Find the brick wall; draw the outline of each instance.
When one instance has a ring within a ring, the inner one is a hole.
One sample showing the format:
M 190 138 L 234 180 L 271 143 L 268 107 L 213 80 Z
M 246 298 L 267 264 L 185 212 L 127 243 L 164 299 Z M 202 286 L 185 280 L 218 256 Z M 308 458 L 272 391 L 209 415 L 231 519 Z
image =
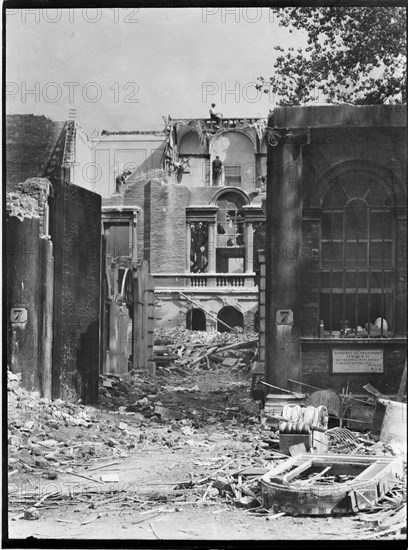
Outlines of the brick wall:
M 164 185 L 151 181 L 148 214 L 144 224 L 149 226 L 150 235 L 145 234 L 145 240 L 149 242 L 150 248 L 149 252 L 151 273 L 164 273 L 168 272 L 177 273 L 184 272 L 185 268 L 186 233 L 186 208 L 190 201 L 190 191 L 187 187 L 174 184 Z
M 6 120 L 6 157 L 7 191 L 12 191 L 14 184 L 18 183 L 32 177 L 42 177 L 45 169 L 57 143 L 59 137 L 64 124 L 62 121 L 53 121 L 43 115 L 39 116 L 35 115 L 7 115 Z

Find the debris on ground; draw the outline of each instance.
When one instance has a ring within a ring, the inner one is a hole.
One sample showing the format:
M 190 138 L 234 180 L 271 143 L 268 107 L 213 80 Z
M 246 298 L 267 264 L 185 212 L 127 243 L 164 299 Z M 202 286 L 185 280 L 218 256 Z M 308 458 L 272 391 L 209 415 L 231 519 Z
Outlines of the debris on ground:
M 8 429 L 9 471 L 43 472 L 47 479 L 56 479 L 61 471 L 79 464 L 85 464 L 105 457 L 124 458 L 132 451 L 154 445 L 164 445 L 169 448 L 176 448 L 181 445 L 203 444 L 192 437 L 197 429 L 206 425 L 217 427 L 220 422 L 232 430 L 244 422 L 254 426 L 259 425 L 259 404 L 249 398 L 250 374 L 245 368 L 236 370 L 221 364 L 224 356 L 238 352 L 234 349 L 220 352 L 216 378 L 204 369 L 200 372 L 194 368 L 191 374 L 161 371 L 155 378 L 132 373 L 125 379 L 113 374 L 100 375 L 100 404 L 96 407 L 86 406 L 80 403 L 69 403 L 59 399 L 52 401 L 41 397 L 36 392 L 29 392 L 20 386 L 20 376 L 8 371 Z M 231 335 L 227 333 L 200 333 L 178 329 L 170 331 L 161 331 L 157 338 L 172 338 L 171 343 L 178 348 L 178 356 L 189 357 L 186 351 L 199 343 L 207 345 L 211 349 L 233 345 L 248 345 L 245 335 Z M 197 354 L 204 353 L 206 348 L 202 346 L 190 354 L 198 366 Z M 254 349 L 250 339 L 250 353 L 246 357 L 253 357 Z M 178 347 L 183 337 L 189 347 Z M 246 355 L 244 347 L 239 353 Z
M 263 516 L 270 521 L 292 515 L 291 510 L 266 509 L 262 496 L 262 476 L 289 458 L 280 447 L 279 429 L 266 421 L 261 402 L 251 398 L 252 367 L 256 361 L 257 345 L 255 335 L 223 333 L 204 333 L 178 328 L 155 331 L 155 355 L 159 357 L 156 378 L 132 371 L 125 377 L 106 373 L 100 376 L 100 403 L 94 407 L 58 400 L 50 401 L 20 387 L 20 375 L 8 372 L 8 473 L 11 486 L 22 479 L 40 479 L 61 481 L 67 476 L 88 485 L 83 486 L 77 500 L 73 493 L 61 491 L 40 496 L 35 490 L 22 490 L 10 494 L 9 503 L 18 518 L 32 520 L 42 518 L 42 511 L 80 502 L 92 510 L 108 507 L 137 507 L 139 513 L 131 523 L 139 524 L 160 514 L 173 513 L 192 502 L 196 507 L 215 505 L 234 508 L 242 514 Z M 112 482 L 117 484 L 118 476 L 111 468 L 137 453 L 185 451 L 191 459 L 191 473 L 173 482 L 142 483 L 136 493 L 124 488 L 111 490 Z M 359 529 L 355 531 L 354 538 L 368 534 L 368 538 L 402 536 L 406 515 L 406 479 L 405 475 L 374 504 L 356 515 Z M 397 446 L 371 437 L 369 430 L 358 431 L 337 426 L 324 431 L 328 444 L 327 452 L 348 456 L 357 460 L 366 457 L 394 458 L 401 455 Z M 305 485 L 317 483 L 321 490 L 335 483 L 353 482 L 353 477 L 335 476 L 327 464 L 324 469 L 309 474 L 298 482 Z
M 256 333 L 242 334 L 237 334 L 226 332 L 221 333 L 215 331 L 209 332 L 188 330 L 181 327 L 170 329 L 156 329 L 154 344 L 155 361 L 158 366 L 158 371 L 176 371 L 183 375 L 200 369 L 209 370 L 217 370 L 220 365 L 229 367 L 234 371 L 242 370 L 249 372 L 256 353 L 258 339 Z
M 267 472 L 261 479 L 263 505 L 276 512 L 284 511 L 292 515 L 331 515 L 365 511 L 373 508 L 377 502 L 402 481 L 404 474 L 403 457 L 357 456 L 334 454 L 318 454 L 304 453 L 287 460 Z

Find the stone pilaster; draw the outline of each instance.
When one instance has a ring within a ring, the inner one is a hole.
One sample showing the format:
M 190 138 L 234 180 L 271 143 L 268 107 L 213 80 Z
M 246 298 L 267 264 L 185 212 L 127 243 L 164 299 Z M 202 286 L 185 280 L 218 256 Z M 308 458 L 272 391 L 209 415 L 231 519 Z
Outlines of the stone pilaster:
M 288 378 L 299 380 L 301 376 L 301 294 L 300 290 L 301 278 L 302 214 L 302 147 L 310 142 L 310 133 L 306 130 L 298 130 L 267 128 L 268 157 L 267 208 L 266 285 L 266 380 L 270 383 L 286 389 Z

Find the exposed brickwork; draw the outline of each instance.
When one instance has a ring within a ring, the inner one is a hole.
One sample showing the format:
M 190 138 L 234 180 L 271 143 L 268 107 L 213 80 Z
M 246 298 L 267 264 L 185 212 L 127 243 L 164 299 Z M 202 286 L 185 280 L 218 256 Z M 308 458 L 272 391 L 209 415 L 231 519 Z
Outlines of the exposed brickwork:
M 7 115 L 6 120 L 6 155 L 7 191 L 12 191 L 14 184 L 18 183 L 32 177 L 42 177 L 57 143 L 65 122 L 57 121 L 53 121 L 43 115 L 39 116 L 35 115 Z
M 47 213 L 47 203 L 50 190 L 50 182 L 44 178 L 31 178 L 22 183 L 19 183 L 14 186 L 14 191 L 6 193 L 6 211 L 9 216 L 14 216 L 20 219 L 36 217 L 40 218 L 40 234 L 44 234 L 45 230 L 45 220 Z
M 136 206 L 140 209 L 137 215 L 137 258 L 139 262 L 146 258 L 145 253 L 145 245 L 149 246 L 145 239 L 146 229 L 146 208 L 148 208 L 148 198 L 150 186 L 150 180 L 141 180 L 137 181 L 135 177 L 131 176 L 126 184 L 123 195 L 123 205 L 128 207 L 131 206 Z
M 162 185 L 152 181 L 151 186 L 149 210 L 150 224 L 150 273 L 183 273 L 185 269 L 186 227 L 186 208 L 190 201 L 190 191 L 187 187 L 174 184 Z
M 38 202 L 35 197 L 25 196 L 19 192 L 8 192 L 6 195 L 6 204 L 5 209 L 8 216 L 12 217 L 16 217 L 22 221 L 25 218 L 39 218 L 38 209 Z

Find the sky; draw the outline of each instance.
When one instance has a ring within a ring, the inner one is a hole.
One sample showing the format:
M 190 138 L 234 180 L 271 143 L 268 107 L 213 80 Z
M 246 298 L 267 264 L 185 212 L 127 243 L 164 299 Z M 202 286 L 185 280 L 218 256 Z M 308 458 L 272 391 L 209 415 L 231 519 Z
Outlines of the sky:
M 163 116 L 175 118 L 206 118 L 212 102 L 216 104 L 215 111 L 226 117 L 266 117 L 274 104 L 274 96 L 256 91 L 254 84 L 259 76 L 270 77 L 276 53 L 274 46 L 303 46 L 304 38 L 297 33 L 289 34 L 287 29 L 279 27 L 272 11 L 267 8 L 157 8 L 99 9 L 78 9 L 6 10 L 6 109 L 8 114 L 43 114 L 55 120 L 66 120 L 70 109 L 76 109 L 76 119 L 89 134 L 97 129 L 114 130 L 160 130 L 164 127 Z

